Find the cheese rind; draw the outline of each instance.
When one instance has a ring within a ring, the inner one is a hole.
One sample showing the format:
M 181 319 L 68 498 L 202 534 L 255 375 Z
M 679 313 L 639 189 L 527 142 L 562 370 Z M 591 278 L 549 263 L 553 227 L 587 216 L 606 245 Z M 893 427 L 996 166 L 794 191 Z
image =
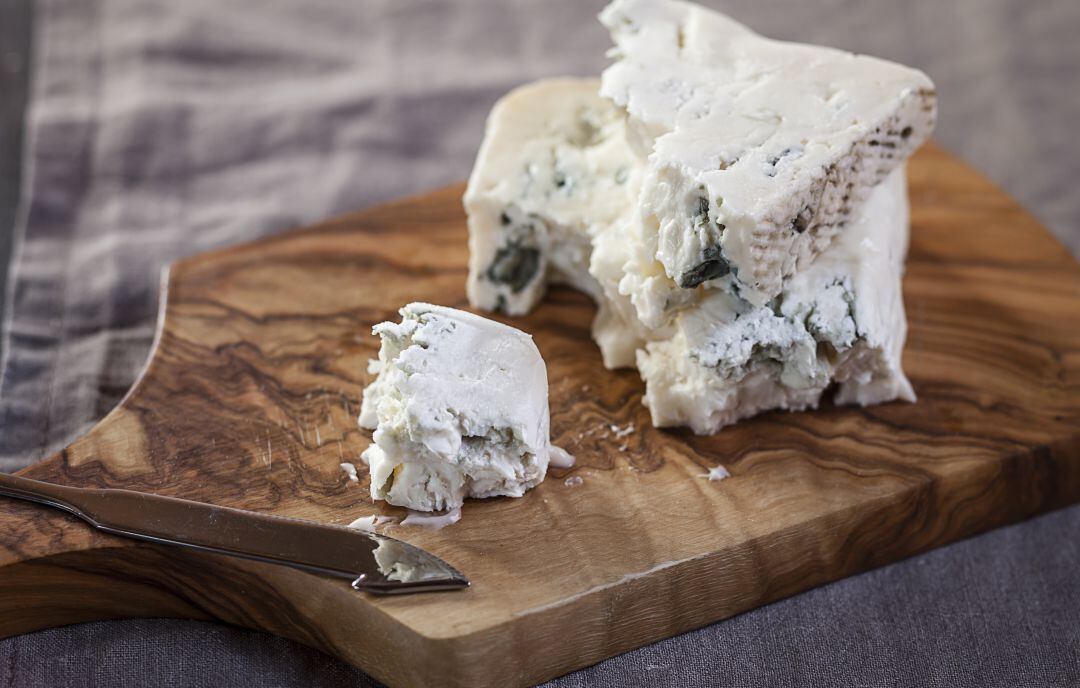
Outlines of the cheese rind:
M 710 434 L 738 420 L 769 409 L 797 410 L 816 407 L 825 389 L 837 383 L 836 403 L 874 404 L 897 399 L 914 401 L 913 389 L 902 371 L 900 358 L 907 329 L 901 295 L 901 279 L 908 232 L 906 185 L 902 168 L 876 189 L 852 218 L 847 231 L 808 268 L 789 280 L 782 293 L 766 306 L 755 306 L 723 290 L 715 290 L 696 307 L 679 313 L 672 338 L 651 342 L 636 354 L 638 367 L 646 384 L 645 403 L 658 427 L 687 425 L 700 434 Z
M 378 378 L 364 390 L 360 426 L 375 430 L 373 444 L 362 454 L 370 469 L 372 498 L 426 512 L 460 507 L 465 497 L 518 496 L 544 479 L 549 459 L 549 420 L 546 367 L 530 336 L 521 331 L 464 311 L 414 302 L 401 309 L 402 323 L 383 322 L 372 329 L 382 340 L 378 360 L 371 363 Z
M 640 243 L 645 258 L 631 264 L 625 289 L 633 293 L 640 317 L 648 327 L 660 326 L 679 304 L 678 291 L 732 275 L 729 281 L 740 297 L 759 306 L 781 293 L 786 279 L 808 264 L 829 245 L 870 192 L 929 136 L 937 116 L 933 83 L 922 72 L 879 59 L 828 48 L 765 39 L 721 14 L 678 0 L 614 0 L 600 16 L 614 38 L 616 62 L 603 73 L 601 93 L 626 110 L 640 151 L 649 156 L 631 238 Z M 664 280 L 656 280 L 654 261 L 661 266 Z

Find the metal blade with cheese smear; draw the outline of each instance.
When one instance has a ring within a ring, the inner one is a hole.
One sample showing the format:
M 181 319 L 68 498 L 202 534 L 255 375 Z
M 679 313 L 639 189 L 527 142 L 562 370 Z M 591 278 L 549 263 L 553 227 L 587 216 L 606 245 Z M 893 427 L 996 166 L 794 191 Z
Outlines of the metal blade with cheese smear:
M 633 141 L 641 155 L 648 157 L 631 238 L 640 242 L 643 258 L 627 267 L 640 317 L 650 328 L 661 324 L 683 300 L 679 292 L 725 278 L 741 298 L 760 306 L 781 293 L 786 279 L 810 264 L 844 228 L 869 193 L 928 137 L 937 118 L 934 85 L 923 72 L 876 58 L 823 47 L 769 40 L 721 14 L 678 0 L 615 0 L 600 15 L 615 41 L 614 62 L 602 75 L 601 93 L 627 112 Z
M 698 306 L 680 313 L 673 338 L 650 343 L 638 353 L 638 366 L 646 385 L 645 402 L 657 427 L 686 425 L 701 435 L 711 433 L 738 420 L 771 408 L 795 410 L 816 407 L 826 388 L 837 383 L 836 403 L 874 404 L 896 399 L 915 400 L 913 391 L 901 368 L 901 354 L 907 329 L 900 287 L 908 236 L 906 181 L 902 167 L 875 189 L 850 220 L 850 227 L 808 268 L 789 280 L 781 294 L 766 306 L 754 306 L 724 290 L 715 290 Z
M 132 539 L 280 565 L 352 581 L 353 588 L 369 592 L 391 594 L 468 588 L 469 581 L 448 563 L 412 545 L 384 536 L 352 529 L 123 489 L 77 488 L 0 473 L 0 494 L 60 509 L 74 515 L 101 531 Z
M 370 469 L 372 498 L 420 511 L 441 511 L 460 507 L 466 497 L 520 496 L 544 479 L 551 454 L 546 366 L 530 336 L 513 328 L 461 310 L 414 302 L 401 309 L 402 323 L 383 322 L 372 329 L 382 340 L 379 359 L 372 362 L 370 370 L 378 377 L 364 392 L 360 425 L 374 430 L 374 443 L 362 454 Z

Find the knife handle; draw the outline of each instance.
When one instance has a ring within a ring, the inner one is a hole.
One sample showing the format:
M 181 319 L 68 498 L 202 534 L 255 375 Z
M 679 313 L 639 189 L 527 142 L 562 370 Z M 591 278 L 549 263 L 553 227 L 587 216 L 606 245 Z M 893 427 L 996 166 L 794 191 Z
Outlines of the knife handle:
M 0 473 L 0 494 L 57 508 L 73 514 L 99 530 L 121 536 L 282 564 L 348 579 L 356 578 L 357 559 L 367 558 L 378 542 L 362 532 L 198 502 L 122 489 L 71 487 Z M 354 556 L 342 562 L 340 553 L 333 562 L 314 564 L 310 562 L 326 559 L 325 550 L 341 553 L 354 552 Z
M 68 512 L 93 524 L 92 519 L 84 510 L 79 497 L 80 489 L 29 479 L 0 472 L 0 495 L 21 499 L 57 508 Z

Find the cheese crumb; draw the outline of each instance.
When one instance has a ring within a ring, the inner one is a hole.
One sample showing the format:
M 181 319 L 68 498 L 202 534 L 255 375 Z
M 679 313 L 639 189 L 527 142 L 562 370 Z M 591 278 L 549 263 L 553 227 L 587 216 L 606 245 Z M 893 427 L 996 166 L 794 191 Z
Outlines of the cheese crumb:
M 721 464 L 710 469 L 708 473 L 699 475 L 698 478 L 707 478 L 710 482 L 721 481 L 731 476 L 730 472 Z
M 353 482 L 359 482 L 358 473 L 355 465 L 351 463 L 344 462 L 340 464 L 340 468 L 345 472 L 349 480 Z
M 364 390 L 360 426 L 373 429 L 373 443 L 361 456 L 369 465 L 371 497 L 419 511 L 443 511 L 461 506 L 465 497 L 521 496 L 545 478 L 550 452 L 547 370 L 529 334 L 468 312 L 424 303 L 413 303 L 401 308 L 402 323 L 384 322 L 372 328 L 381 337 L 380 368 L 377 379 Z
M 549 451 L 549 466 L 560 468 L 571 468 L 575 463 L 575 457 L 568 452 L 559 447 L 552 445 Z

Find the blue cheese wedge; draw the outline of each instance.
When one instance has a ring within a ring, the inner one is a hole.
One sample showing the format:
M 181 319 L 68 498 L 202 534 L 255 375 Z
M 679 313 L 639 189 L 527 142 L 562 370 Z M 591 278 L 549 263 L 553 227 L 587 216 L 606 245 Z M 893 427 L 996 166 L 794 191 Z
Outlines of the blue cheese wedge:
M 633 367 L 636 349 L 645 336 L 629 296 L 619 293 L 629 243 L 622 239 L 638 195 L 644 163 L 628 142 L 624 115 L 609 101 L 599 95 L 600 79 L 560 78 L 542 80 L 516 89 L 497 102 L 488 119 L 486 133 L 464 199 L 469 228 L 470 264 L 467 291 L 472 306 L 517 315 L 528 312 L 541 298 L 549 282 L 568 283 L 592 296 L 599 308 L 593 331 L 608 367 Z
M 852 210 L 847 229 L 810 264 L 786 280 L 784 290 L 767 304 L 756 305 L 742 298 L 731 273 L 693 290 L 676 290 L 682 299 L 663 325 L 649 328 L 638 316 L 628 267 L 642 254 L 627 236 L 633 206 L 598 217 L 591 215 L 588 201 L 562 208 L 558 224 L 583 240 L 585 256 L 573 269 L 600 305 L 592 331 L 609 367 L 638 367 L 646 384 L 645 401 L 657 426 L 687 425 L 701 433 L 711 433 L 735 421 L 772 408 L 799 409 L 816 406 L 826 388 L 837 384 L 837 402 L 867 404 L 914 397 L 899 362 L 906 331 L 900 288 L 908 225 L 906 187 L 902 167 L 871 191 L 869 199 Z M 568 101 L 560 92 L 570 90 L 579 113 L 604 109 L 604 100 L 587 89 L 596 82 L 563 80 L 526 87 L 514 93 L 520 108 L 533 113 L 539 129 L 516 128 L 513 140 L 490 136 L 484 143 L 487 150 L 504 149 L 503 166 L 519 170 L 530 158 L 519 142 L 541 137 L 556 144 L 575 130 L 572 118 L 560 134 L 552 134 L 543 113 Z M 628 131 L 612 123 L 608 155 L 632 162 L 635 156 Z M 595 196 L 596 207 L 613 206 L 628 199 L 622 188 L 603 190 L 616 200 Z M 542 197 L 528 207 L 535 217 L 549 218 Z M 476 192 L 472 200 L 499 207 L 495 200 Z M 491 242 L 501 242 L 497 229 L 487 225 Z M 630 173 L 630 186 L 640 182 L 640 175 Z
M 378 359 L 370 367 L 378 376 L 364 391 L 359 425 L 374 430 L 374 443 L 362 454 L 370 469 L 371 497 L 419 511 L 438 511 L 460 507 L 466 497 L 520 496 L 545 478 L 550 456 L 547 368 L 530 336 L 514 328 L 460 310 L 414 302 L 400 309 L 401 323 L 383 322 L 372 329 L 382 340 Z
M 600 80 L 574 79 L 547 80 L 515 90 L 494 107 L 465 198 L 470 230 L 469 301 L 476 307 L 522 315 L 536 305 L 549 281 L 565 281 L 589 293 L 599 305 L 592 331 L 608 367 L 637 366 L 646 384 L 645 401 L 657 426 L 687 425 L 703 434 L 767 409 L 802 409 L 816 406 L 826 388 L 837 386 L 837 402 L 866 404 L 915 397 L 899 363 L 906 327 L 899 289 L 909 221 L 902 163 L 930 135 L 937 114 L 933 83 L 921 72 L 885 61 L 826 48 L 768 40 L 717 13 L 677 0 L 615 0 L 600 16 L 615 40 L 614 61 Z
M 598 96 L 598 79 L 547 79 L 515 90 L 500 100 L 489 115 L 485 136 L 463 200 L 468 217 L 470 258 L 467 294 L 473 307 L 519 315 L 528 312 L 542 297 L 549 281 L 568 283 L 600 300 L 601 287 L 589 272 L 592 238 L 615 221 L 623 221 L 636 200 L 641 163 L 626 142 L 623 114 L 608 101 Z
M 758 307 L 723 290 L 714 290 L 700 304 L 679 314 L 674 337 L 649 343 L 637 353 L 637 365 L 646 384 L 645 402 L 656 426 L 688 426 L 700 434 L 712 433 L 738 420 L 769 409 L 795 410 L 816 407 L 824 391 L 835 382 L 837 403 L 873 404 L 898 399 L 914 401 L 913 391 L 901 368 L 901 353 L 907 329 L 901 295 L 901 279 L 908 234 L 906 184 L 902 167 L 876 188 L 851 217 L 844 233 L 809 267 L 788 280 L 782 292 L 768 304 Z
M 769 40 L 720 14 L 680 0 L 615 0 L 600 15 L 615 41 L 614 62 L 602 75 L 601 93 L 627 112 L 631 140 L 647 161 L 630 238 L 640 244 L 623 288 L 631 292 L 640 317 L 649 327 L 657 327 L 686 301 L 683 291 L 723 281 L 742 299 L 760 307 L 782 293 L 786 281 L 825 250 L 873 189 L 929 136 L 936 119 L 935 87 L 923 72 L 878 59 L 829 48 Z

